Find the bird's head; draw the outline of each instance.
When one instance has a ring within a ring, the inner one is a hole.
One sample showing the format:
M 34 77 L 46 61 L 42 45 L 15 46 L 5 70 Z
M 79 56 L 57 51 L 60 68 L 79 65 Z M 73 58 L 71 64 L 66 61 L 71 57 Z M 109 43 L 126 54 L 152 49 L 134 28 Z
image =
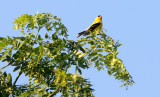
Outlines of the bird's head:
M 101 21 L 102 21 L 102 16 L 100 15 L 99 14 L 96 18 L 96 20 Z

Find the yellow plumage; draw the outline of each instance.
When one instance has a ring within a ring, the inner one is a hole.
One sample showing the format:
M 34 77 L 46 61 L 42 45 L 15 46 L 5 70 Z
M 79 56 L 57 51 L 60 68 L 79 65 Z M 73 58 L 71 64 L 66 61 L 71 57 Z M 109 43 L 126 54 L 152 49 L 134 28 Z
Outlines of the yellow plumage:
M 90 27 L 88 27 L 85 31 L 78 33 L 77 38 L 82 35 L 86 36 L 87 35 L 91 32 L 94 33 L 100 33 L 101 30 L 103 25 L 102 20 L 102 16 L 98 15 L 100 16 L 97 16 L 95 20 Z

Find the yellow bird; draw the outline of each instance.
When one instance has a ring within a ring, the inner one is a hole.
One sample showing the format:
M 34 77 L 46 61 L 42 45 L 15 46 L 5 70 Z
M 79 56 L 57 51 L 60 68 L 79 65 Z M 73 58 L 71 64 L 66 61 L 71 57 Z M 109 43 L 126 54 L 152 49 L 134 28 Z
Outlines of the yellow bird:
M 102 21 L 102 17 L 100 14 L 99 17 L 98 15 L 92 25 L 85 30 L 85 31 L 78 33 L 77 38 L 82 35 L 85 36 L 89 34 L 90 32 L 95 33 L 100 33 L 101 30 L 103 25 Z

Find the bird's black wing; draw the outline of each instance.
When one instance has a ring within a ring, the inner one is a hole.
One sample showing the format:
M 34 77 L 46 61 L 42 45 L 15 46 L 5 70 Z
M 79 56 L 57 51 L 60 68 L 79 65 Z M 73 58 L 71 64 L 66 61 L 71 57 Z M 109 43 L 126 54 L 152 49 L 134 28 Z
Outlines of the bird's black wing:
M 90 32 L 91 31 L 92 31 L 96 28 L 102 23 L 99 22 L 97 23 L 96 23 L 92 25 L 86 30 L 82 32 L 78 33 L 77 38 L 83 34 L 85 36 L 89 34 Z
M 100 25 L 100 22 L 96 23 L 90 26 L 88 30 L 91 31 L 92 31 Z

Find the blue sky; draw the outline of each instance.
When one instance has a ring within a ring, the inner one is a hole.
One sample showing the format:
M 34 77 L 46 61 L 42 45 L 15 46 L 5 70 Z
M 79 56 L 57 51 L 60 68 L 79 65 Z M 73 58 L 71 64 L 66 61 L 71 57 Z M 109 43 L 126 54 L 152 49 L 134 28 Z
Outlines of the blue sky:
M 94 86 L 95 91 L 94 93 L 96 97 L 160 97 L 159 91 L 160 89 L 160 80 L 159 75 L 160 61 L 159 63 L 160 57 L 160 44 L 159 46 L 160 38 L 160 0 L 99 0 L 22 0 L 3 0 L 0 4 L 0 13 L 1 11 L 0 20 L 0 26 L 1 28 L 0 33 L 0 37 L 13 36 L 17 36 L 22 35 L 18 31 L 14 30 L 12 23 L 14 19 L 23 14 L 36 14 L 37 10 L 41 13 L 46 12 L 51 13 L 60 17 L 65 25 L 68 29 L 69 39 L 77 40 L 76 35 L 81 31 L 87 28 L 94 20 L 97 15 L 102 15 L 103 19 L 103 28 L 106 28 L 108 30 L 107 34 L 117 41 L 118 40 L 123 44 L 119 49 L 119 56 L 124 62 L 127 69 L 133 77 L 133 78 L 136 83 L 127 90 L 123 87 L 119 87 L 122 83 L 107 75 L 107 71 L 102 71 L 98 72 L 96 69 L 92 68 L 88 70 L 85 70 L 83 74 L 85 78 L 89 78 Z M 22 79 L 17 81 L 20 83 L 27 83 L 27 80 L 23 80 L 23 76 Z M 13 69 L 8 67 L 7 71 L 9 72 Z M 13 73 L 13 77 L 17 76 L 17 73 Z

